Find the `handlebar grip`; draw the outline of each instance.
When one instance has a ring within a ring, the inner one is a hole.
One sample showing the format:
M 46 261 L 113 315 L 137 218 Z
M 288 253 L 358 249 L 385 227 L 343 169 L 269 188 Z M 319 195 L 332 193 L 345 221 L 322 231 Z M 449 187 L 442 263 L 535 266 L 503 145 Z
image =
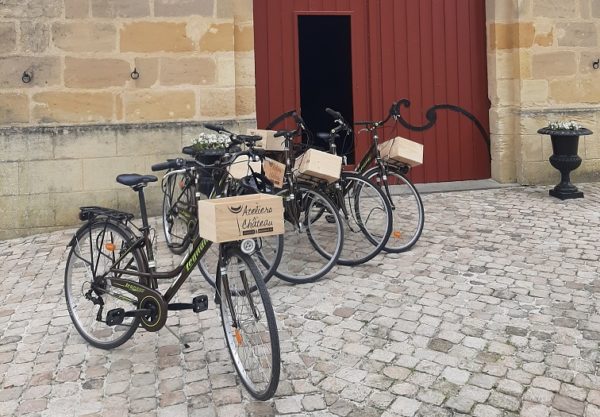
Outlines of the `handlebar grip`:
M 178 160 L 174 159 L 170 159 L 172 160 L 168 160 L 165 162 L 158 163 L 151 166 L 151 170 L 154 171 L 161 171 L 171 169 L 179 168 L 179 164 Z
M 300 115 L 296 112 L 295 111 L 292 115 L 296 123 L 300 125 L 304 125 L 304 121 Z
M 344 120 L 341 114 L 340 113 L 335 111 L 330 108 L 326 108 L 325 111 L 327 113 L 331 116 L 336 119 L 339 119 Z
M 274 137 L 280 137 L 285 136 L 288 132 L 284 130 L 280 131 L 277 131 L 274 135 Z
M 217 125 L 209 123 L 207 123 L 203 125 L 207 129 L 212 130 L 218 132 L 220 132 L 224 130 L 224 127 L 221 125 Z

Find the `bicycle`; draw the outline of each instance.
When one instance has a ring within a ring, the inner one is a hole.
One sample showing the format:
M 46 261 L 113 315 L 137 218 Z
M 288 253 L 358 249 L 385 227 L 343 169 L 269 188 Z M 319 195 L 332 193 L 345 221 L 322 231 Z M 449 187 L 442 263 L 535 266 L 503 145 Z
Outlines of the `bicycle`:
M 421 196 L 416 188 L 406 175 L 410 169 L 409 165 L 390 159 L 383 159 L 378 147 L 379 139 L 377 132 L 390 118 L 399 121 L 399 102 L 392 105 L 386 118 L 381 121 L 360 121 L 353 124 L 361 126 L 371 135 L 372 144 L 367 152 L 356 166 L 356 171 L 379 186 L 384 192 L 390 203 L 393 217 L 393 227 L 391 235 L 383 250 L 390 253 L 399 253 L 407 251 L 417 242 L 423 231 L 425 214 Z
M 153 175 L 123 174 L 117 177 L 117 182 L 130 187 L 138 194 L 142 224 L 139 228 L 132 222 L 133 214 L 102 207 L 81 207 L 79 217 L 85 224 L 80 227 L 70 241 L 64 280 L 65 296 L 69 314 L 79 334 L 93 346 L 104 349 L 111 349 L 121 345 L 131 338 L 139 326 L 154 333 L 164 327 L 180 339 L 166 324 L 169 311 L 190 309 L 197 313 L 208 309 L 208 297 L 204 295 L 194 297 L 191 303 L 171 303 L 179 290 L 210 246 L 210 242 L 197 235 L 190 250 L 176 269 L 169 271 L 157 271 L 143 188 L 158 179 Z M 223 243 L 219 245 L 219 260 L 216 275 L 215 301 L 219 306 L 226 343 L 236 370 L 244 386 L 255 399 L 264 400 L 273 397 L 279 381 L 280 367 L 280 349 L 275 317 L 269 295 L 260 273 L 247 253 L 251 252 L 255 240 L 247 239 L 241 242 Z M 176 279 L 164 293 L 158 289 L 158 281 Z
M 217 198 L 237 195 L 251 188 L 230 174 L 229 168 L 237 164 L 247 164 L 245 160 L 239 161 L 242 157 L 253 159 L 259 158 L 259 152 L 254 147 L 254 143 L 260 138 L 246 135 L 236 135 L 228 131 L 231 143 L 220 158 L 212 165 L 198 164 L 197 159 L 201 158 L 201 153 L 188 146 L 182 150 L 185 154 L 194 156 L 195 160 L 173 159 L 160 166 L 169 170 L 160 183 L 163 190 L 163 208 L 162 212 L 163 228 L 168 246 L 173 253 L 180 254 L 186 251 L 190 243 L 198 232 L 197 211 L 196 198 Z M 272 277 L 280 262 L 283 249 L 283 236 L 255 237 L 256 249 L 252 255 L 266 282 Z M 218 251 L 212 246 L 197 267 L 207 282 L 214 287 L 215 283 L 214 271 L 218 260 Z M 245 144 L 247 150 L 243 152 L 239 151 L 240 144 Z M 207 123 L 206 128 L 213 130 L 218 127 Z M 255 189 L 249 192 L 259 192 Z
M 339 264 L 352 266 L 364 263 L 374 258 L 384 247 L 392 233 L 392 210 L 390 204 L 383 191 L 358 172 L 345 171 L 340 174 L 340 180 L 326 186 L 325 191 L 337 207 L 344 225 L 344 248 L 338 260 Z M 329 153 L 336 155 L 337 151 L 336 141 L 340 136 L 340 132 L 345 132 L 346 136 L 352 133 L 350 126 L 346 123 L 341 114 L 326 107 L 326 112 L 335 119 L 337 126 L 327 133 L 317 133 L 317 137 L 329 144 Z

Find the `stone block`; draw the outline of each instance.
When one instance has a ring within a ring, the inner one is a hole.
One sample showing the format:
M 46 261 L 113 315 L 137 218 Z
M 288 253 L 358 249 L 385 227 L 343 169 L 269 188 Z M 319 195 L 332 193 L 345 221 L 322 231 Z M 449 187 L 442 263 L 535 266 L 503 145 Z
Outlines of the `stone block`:
M 511 23 L 507 24 L 499 23 L 494 23 L 489 26 L 490 49 L 503 49 L 528 48 L 532 46 L 535 35 L 535 29 L 533 23 L 529 22 L 525 22 L 521 23 Z
M 19 187 L 18 174 L 19 174 L 17 162 L 0 162 L 0 196 L 17 195 L 19 192 Z
M 533 15 L 537 17 L 560 18 L 570 18 L 574 19 L 580 17 L 578 14 L 578 6 L 579 0 L 534 0 L 533 5 Z
M 5 94 L 0 94 L 0 125 L 10 125 L 29 122 L 29 99 L 27 95 L 15 93 L 9 93 Z
M 217 18 L 224 19 L 234 19 L 234 0 L 219 0 L 215 2 L 217 9 L 216 14 Z
M 550 81 L 549 89 L 550 87 L 549 99 L 551 102 L 560 103 L 575 103 L 580 102 L 581 98 L 580 91 L 580 82 L 575 79 L 566 79 L 562 80 L 556 80 Z
M 150 15 L 150 8 L 148 0 L 129 0 L 125 1 L 119 0 L 91 0 L 91 7 L 92 17 L 109 18 L 136 18 L 148 16 Z
M 210 85 L 215 83 L 216 79 L 216 62 L 211 58 L 182 58 L 178 59 L 172 58 L 162 58 L 160 65 L 160 81 L 161 85 L 183 85 L 187 84 L 196 85 Z
M 538 46 L 545 47 L 549 47 L 553 45 L 555 36 L 554 35 L 554 30 L 552 29 L 546 32 L 542 32 L 537 29 L 537 24 L 536 26 L 536 34 L 534 40 L 534 44 Z
M 214 14 L 214 6 L 215 0 L 154 0 L 154 15 L 158 17 L 169 16 L 167 17 L 178 16 L 182 16 L 199 15 L 212 17 Z
M 32 116 L 35 121 L 42 123 L 81 123 L 104 122 L 111 120 L 113 116 L 114 104 L 114 96 L 110 93 L 87 93 L 65 92 L 44 92 L 33 95 L 34 104 Z
M 159 70 L 159 58 L 135 58 L 135 67 L 139 74 L 139 78 L 133 81 L 136 87 L 141 88 L 146 88 L 154 86 L 158 82 Z
M 51 160 L 47 161 L 30 161 L 19 163 L 19 188 L 22 194 L 34 194 L 81 191 L 82 189 L 82 165 L 81 160 Z
M 181 154 L 181 127 L 173 127 L 171 128 L 133 129 L 122 130 L 117 133 L 117 151 L 119 156 L 132 156 L 145 155 L 168 154 Z M 149 165 L 147 171 L 151 170 Z M 154 160 L 153 164 L 159 160 Z
M 580 102 L 586 103 L 597 104 L 600 100 L 600 87 L 595 76 L 581 79 L 580 83 L 580 87 L 581 97 Z
M 541 184 L 543 185 L 556 184 L 560 181 L 560 176 L 559 172 L 551 166 L 549 162 L 547 160 L 535 162 L 536 161 L 524 162 L 522 163 L 520 173 L 517 178 L 517 182 L 522 185 Z
M 580 147 L 579 153 L 582 158 L 589 159 L 600 159 L 600 141 L 592 135 L 580 137 Z
M 83 159 L 83 189 L 86 191 L 125 189 L 132 194 L 135 194 L 129 188 L 116 182 L 116 178 L 119 174 L 128 173 L 146 173 L 144 157 L 134 158 L 129 156 L 125 157 L 100 158 L 92 159 Z
M 527 135 L 521 135 L 521 147 L 520 151 L 521 157 L 523 162 L 534 161 L 543 161 L 542 150 L 542 142 L 543 138 L 537 134 L 531 134 Z
M 32 21 L 23 21 L 20 25 L 20 30 L 21 34 L 20 39 L 21 47 L 23 51 L 33 53 L 43 53 L 49 48 L 51 34 L 50 25 L 44 22 Z
M 66 87 L 75 88 L 104 88 L 116 86 L 124 86 L 126 82 L 130 79 L 130 73 L 133 70 L 128 62 L 120 59 L 108 59 L 80 58 L 66 57 L 65 61 L 64 82 Z
M 555 52 L 536 54 L 532 55 L 532 77 L 538 79 L 550 79 L 556 76 L 560 76 L 573 75 L 577 73 L 578 62 L 576 53 L 571 51 L 558 51 L 560 52 Z
M 229 53 L 225 54 L 219 54 L 216 61 L 217 85 L 221 86 L 234 86 L 239 85 L 237 78 L 236 80 L 237 63 L 233 53 Z
M 14 22 L 0 22 L 0 50 L 3 54 L 7 54 L 13 52 L 16 48 L 16 28 Z
M 520 84 L 519 80 L 509 80 L 497 80 L 496 87 L 495 91 L 490 91 L 491 99 L 493 103 L 501 103 L 504 105 L 515 104 L 519 95 L 519 90 Z
M 116 47 L 117 34 L 115 26 L 111 23 L 105 23 L 85 21 L 72 21 L 74 22 L 56 23 L 52 27 L 52 39 L 55 46 L 62 50 L 70 52 L 83 52 L 87 53 L 100 52 L 110 52 L 115 51 Z
M 29 19 L 36 18 L 56 18 L 62 16 L 63 12 L 63 0 L 30 0 L 26 1 L 20 0 L 4 0 L 0 2 L 0 17 L 5 18 Z
M 239 25 L 236 24 L 234 32 L 235 52 L 246 52 L 254 50 L 254 32 L 253 25 L 249 24 Z
M 516 170 L 516 166 L 514 146 L 514 135 L 499 135 L 491 134 L 492 152 L 492 157 L 491 168 L 492 178 L 497 181 L 503 183 L 510 183 L 515 182 L 517 177 Z
M 235 53 L 235 86 L 254 86 L 256 82 L 255 73 L 255 63 L 254 54 L 250 53 Z
M 596 25 L 590 22 L 562 23 L 558 22 L 557 25 L 557 37 L 559 46 L 578 47 L 594 47 L 598 45 L 598 33 Z
M 200 39 L 199 44 L 199 50 L 202 52 L 209 52 L 232 51 L 234 48 L 234 27 L 233 23 L 221 23 L 219 24 L 212 24 Z
M 89 11 L 90 7 L 89 0 L 64 0 L 65 14 L 66 19 L 78 19 L 85 18 L 89 17 Z
M 7 57 L 0 57 L 0 88 L 15 88 L 46 87 L 60 84 L 61 80 L 61 63 L 59 57 L 44 57 L 22 56 L 9 56 Z M 23 83 L 22 78 L 24 71 L 29 71 L 32 75 L 32 80 L 28 83 Z
M 580 52 L 578 70 L 581 75 L 596 74 L 598 70 L 593 68 L 593 64 L 600 56 L 596 50 L 592 49 L 593 50 L 585 50 Z
M 199 111 L 201 116 L 211 118 L 222 118 L 235 117 L 236 113 L 236 88 L 216 88 L 214 89 L 204 89 L 199 92 Z
M 195 95 L 193 91 L 179 90 L 175 91 L 156 92 L 154 91 L 141 91 L 124 94 L 124 107 L 125 119 L 128 121 L 151 121 L 172 120 L 191 119 L 195 114 Z
M 53 159 L 53 134 L 36 131 L 22 134 L 15 133 L 8 130 L 4 132 L 0 131 L 0 161 L 12 161 L 16 162 L 38 160 L 46 160 Z
M 598 0 L 591 0 L 591 16 L 595 18 L 600 18 L 600 1 Z
M 135 22 L 124 24 L 120 33 L 120 46 L 121 52 L 188 52 L 193 50 L 194 46 L 192 40 L 187 36 L 185 23 L 167 22 Z
M 116 156 L 117 152 L 117 139 L 115 131 L 110 129 L 95 128 L 91 129 L 65 129 L 54 137 L 54 154 L 56 159 L 71 159 L 92 158 Z
M 54 224 L 57 226 L 66 226 L 77 225 L 81 223 L 78 216 L 80 207 L 93 205 L 114 208 L 118 205 L 117 193 L 114 189 L 109 191 L 80 192 L 70 193 L 55 193 L 50 196 L 51 205 L 55 211 L 55 220 Z
M 233 13 L 236 24 L 247 23 L 253 23 L 253 0 L 233 0 Z
M 30 229 L 42 227 L 49 227 L 53 226 L 55 213 L 50 201 L 50 194 L 40 194 L 13 196 L 0 197 L 0 210 L 3 214 L 0 218 L 0 230 L 19 229 Z
M 548 96 L 548 81 L 544 80 L 523 80 L 521 84 L 521 102 L 524 104 L 541 103 L 543 104 L 547 102 Z
M 254 87 L 241 87 L 236 89 L 236 116 L 250 116 L 256 114 L 256 92 Z

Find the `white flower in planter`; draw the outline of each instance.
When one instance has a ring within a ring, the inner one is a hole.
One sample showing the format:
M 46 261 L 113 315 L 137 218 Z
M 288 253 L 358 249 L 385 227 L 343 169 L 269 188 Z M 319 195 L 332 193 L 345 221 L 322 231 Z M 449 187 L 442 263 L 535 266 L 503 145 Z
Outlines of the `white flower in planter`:
M 578 130 L 583 128 L 583 126 L 572 120 L 570 121 L 553 121 L 548 124 L 547 129 L 556 130 Z

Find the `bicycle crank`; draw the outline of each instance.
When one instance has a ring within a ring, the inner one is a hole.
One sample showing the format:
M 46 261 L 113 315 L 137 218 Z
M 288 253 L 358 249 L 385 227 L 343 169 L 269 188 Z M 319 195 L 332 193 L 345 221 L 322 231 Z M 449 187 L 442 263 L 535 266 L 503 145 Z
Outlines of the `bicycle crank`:
M 119 288 L 131 294 L 137 298 L 138 310 L 134 310 L 130 312 L 122 312 L 125 318 L 129 313 L 133 316 L 140 317 L 141 324 L 143 328 L 151 332 L 155 332 L 161 329 L 166 323 L 168 311 L 168 306 L 162 295 L 157 291 L 142 284 L 125 279 L 115 278 L 110 278 L 111 283 L 114 287 Z M 119 321 L 120 312 L 113 312 L 113 319 Z

